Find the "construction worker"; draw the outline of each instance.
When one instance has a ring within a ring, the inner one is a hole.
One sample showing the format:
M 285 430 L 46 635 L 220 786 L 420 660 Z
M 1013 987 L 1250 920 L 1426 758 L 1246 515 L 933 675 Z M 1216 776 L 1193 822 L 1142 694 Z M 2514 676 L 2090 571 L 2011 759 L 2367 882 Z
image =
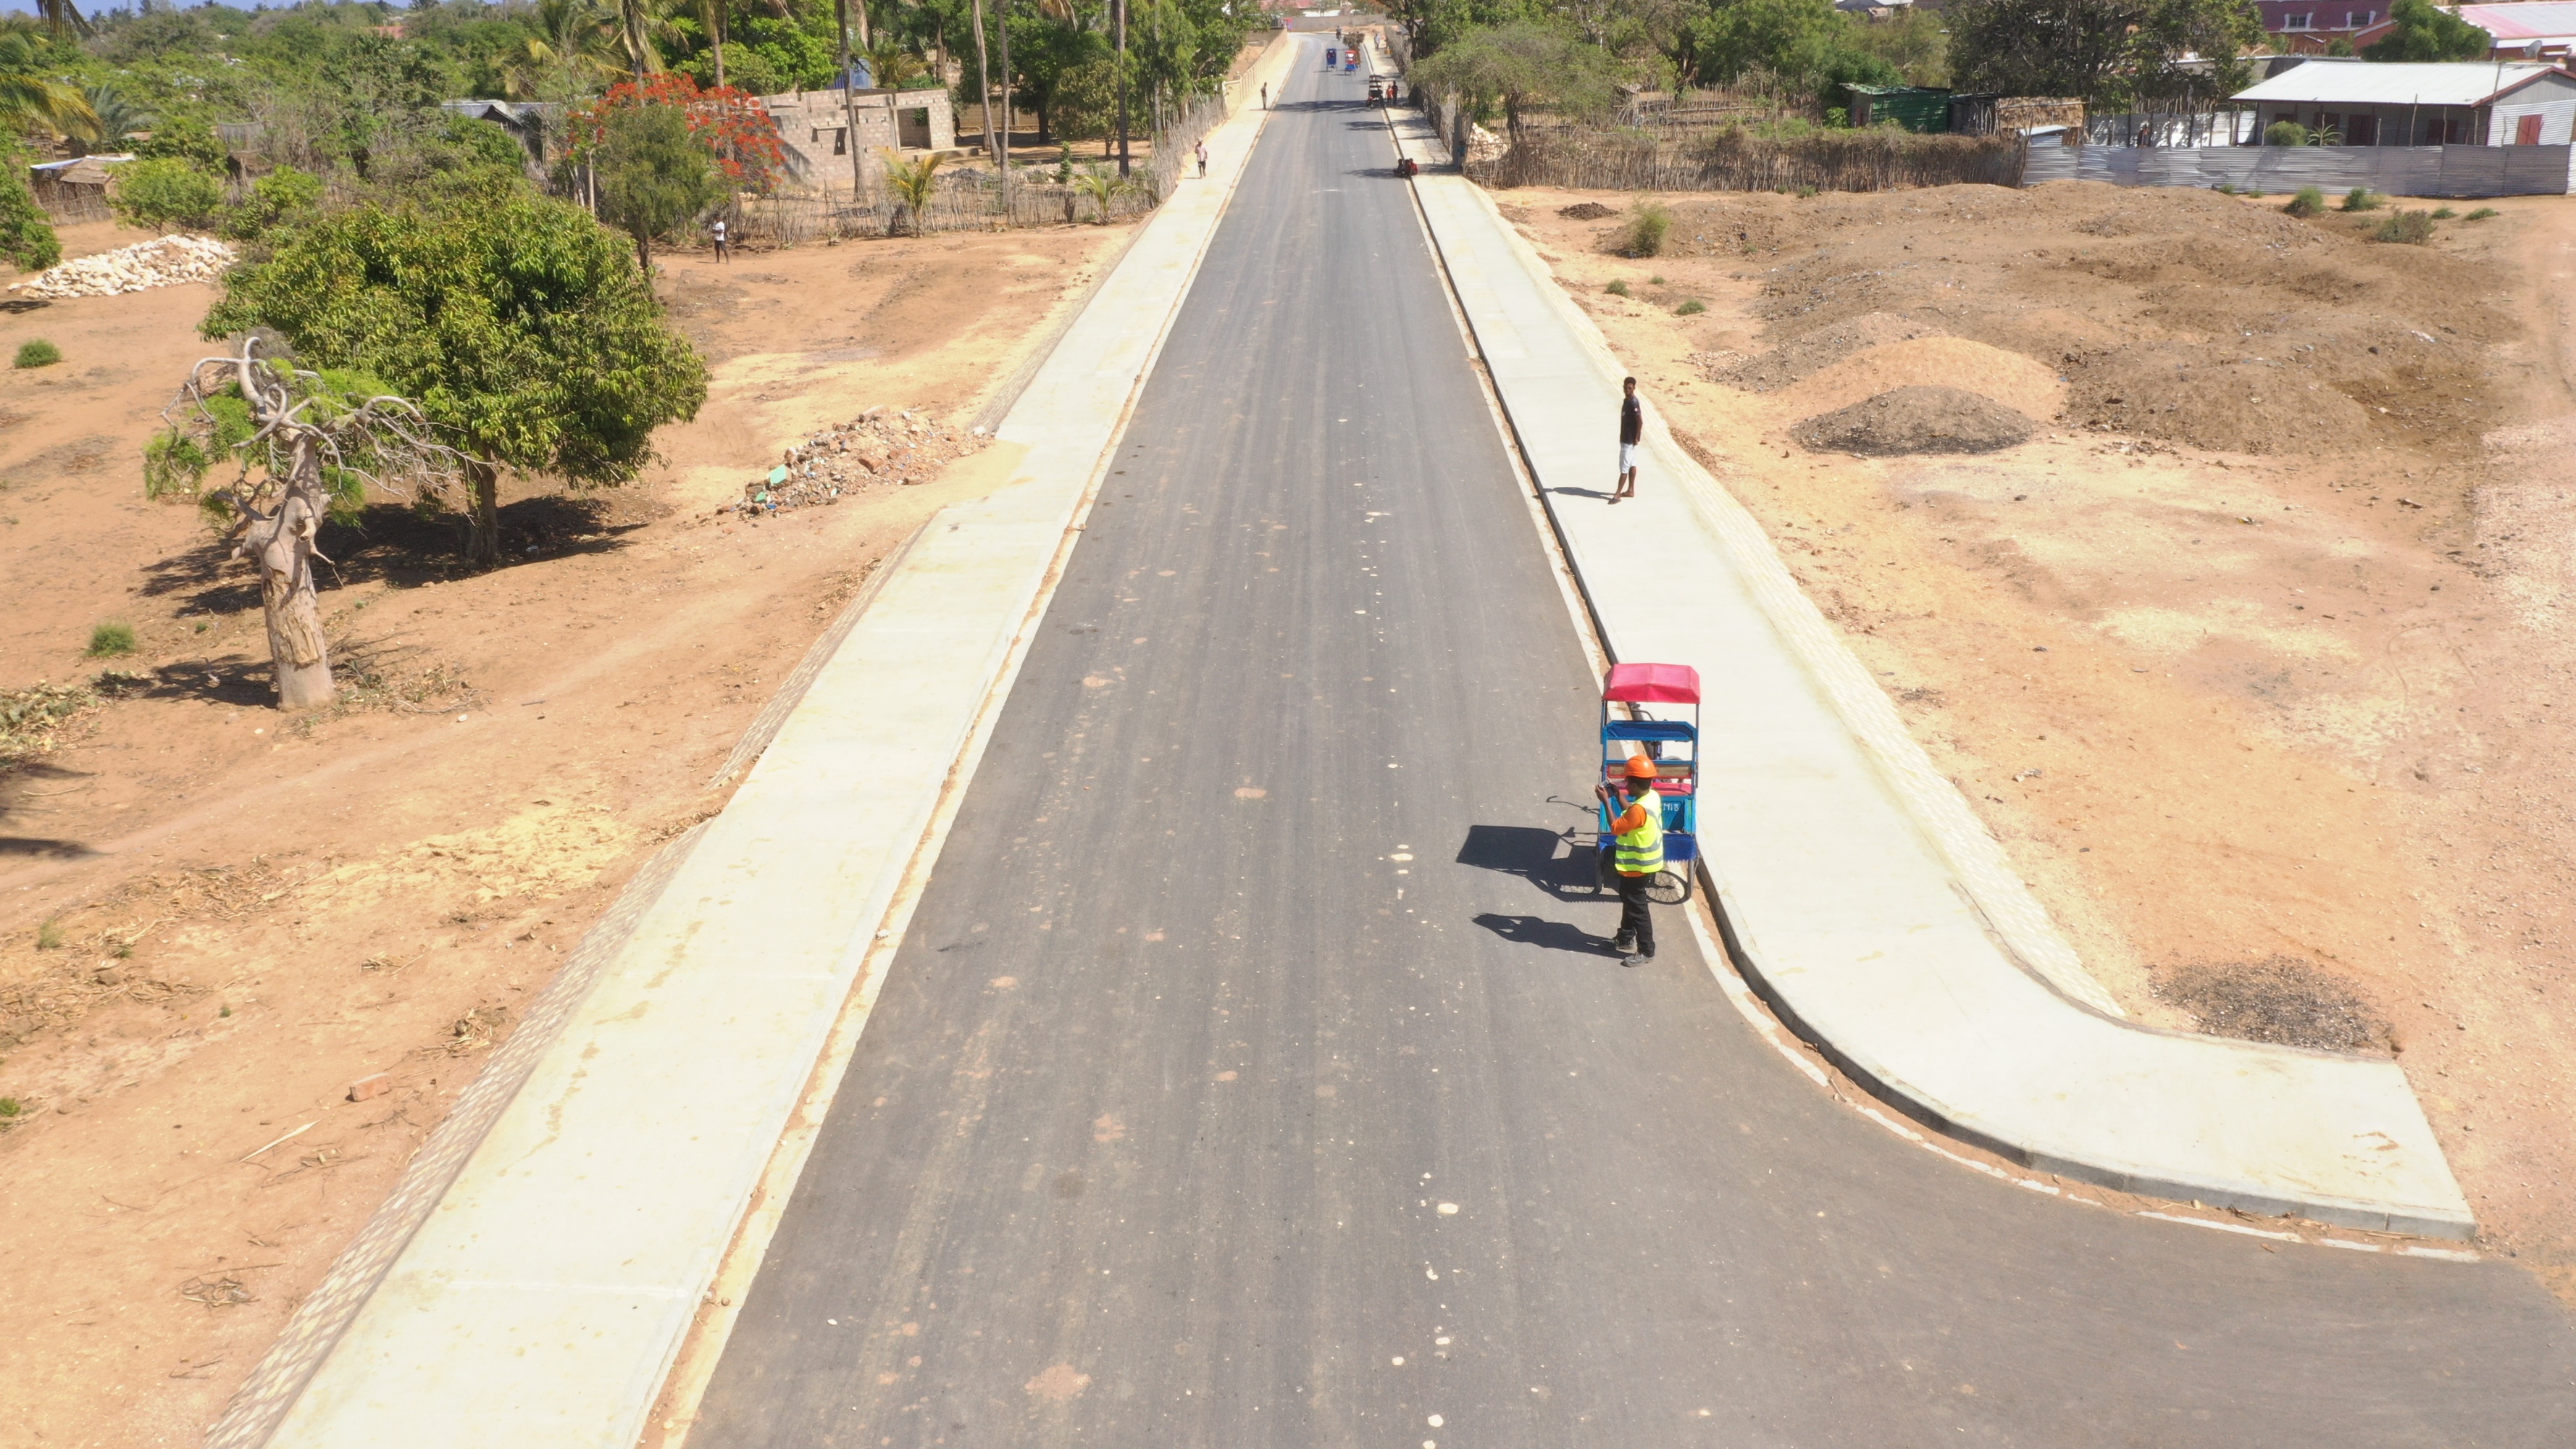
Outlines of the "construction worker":
M 1655 761 L 1641 753 L 1629 758 L 1625 767 L 1628 804 L 1610 823 L 1614 843 L 1613 860 L 1622 906 L 1620 925 L 1611 946 L 1623 956 L 1623 966 L 1635 967 L 1652 960 L 1656 950 L 1647 889 L 1664 866 L 1662 796 L 1653 788 L 1658 772 Z M 1596 785 L 1596 796 L 1606 805 L 1616 803 L 1608 784 Z

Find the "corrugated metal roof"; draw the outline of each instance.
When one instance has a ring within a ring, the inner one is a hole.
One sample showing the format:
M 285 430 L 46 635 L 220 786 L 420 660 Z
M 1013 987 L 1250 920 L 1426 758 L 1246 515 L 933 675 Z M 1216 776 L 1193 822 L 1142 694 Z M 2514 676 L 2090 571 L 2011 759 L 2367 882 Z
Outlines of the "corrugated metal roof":
M 2498 40 L 2561 39 L 2576 37 L 2576 0 L 2524 0 L 2520 3 L 2464 5 L 2457 8 L 2459 17 L 2486 30 Z
M 2345 61 L 2304 63 L 2234 95 L 2239 102 L 2311 102 L 2331 104 L 2369 104 L 2478 105 L 2556 67 L 2547 64 L 2472 62 L 2438 63 L 2380 63 Z

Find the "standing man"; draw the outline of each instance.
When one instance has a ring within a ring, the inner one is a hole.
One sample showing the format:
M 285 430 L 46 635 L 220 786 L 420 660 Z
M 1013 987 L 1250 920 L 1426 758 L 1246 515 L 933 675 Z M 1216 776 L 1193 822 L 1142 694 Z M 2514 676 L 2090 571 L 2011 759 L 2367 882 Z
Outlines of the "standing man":
M 720 263 L 729 262 L 729 235 L 727 222 L 719 216 L 712 224 L 712 236 L 716 260 Z
M 1204 142 L 1200 140 L 1195 147 L 1195 153 L 1199 178 L 1204 179 L 1208 173 L 1209 158 Z
M 1637 465 L 1637 450 L 1642 438 L 1642 406 L 1636 394 L 1637 380 L 1630 375 L 1624 379 L 1619 429 L 1618 476 L 1611 504 L 1634 495 Z
M 1269 110 L 1269 86 L 1264 82 L 1261 86 L 1261 93 L 1262 109 Z
M 1613 863 L 1622 904 L 1621 921 L 1611 947 L 1622 955 L 1624 966 L 1635 967 L 1652 960 L 1656 950 L 1647 888 L 1663 868 L 1662 799 L 1653 786 L 1659 770 L 1652 759 L 1642 754 L 1630 757 L 1626 765 L 1628 804 L 1609 825 L 1614 840 Z M 1596 785 L 1596 796 L 1606 806 L 1616 803 L 1608 784 Z

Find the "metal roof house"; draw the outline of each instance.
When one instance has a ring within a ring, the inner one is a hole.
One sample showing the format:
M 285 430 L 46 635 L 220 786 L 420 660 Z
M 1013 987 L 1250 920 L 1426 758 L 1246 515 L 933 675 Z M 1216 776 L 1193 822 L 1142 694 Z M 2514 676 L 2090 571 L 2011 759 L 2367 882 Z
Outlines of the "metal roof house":
M 2371 63 L 2324 60 L 2303 63 L 2235 94 L 2234 103 L 2257 111 L 2260 128 L 2287 120 L 2333 136 L 2342 146 L 2473 145 L 2566 145 L 2576 127 L 2576 76 L 2554 65 L 2535 63 Z

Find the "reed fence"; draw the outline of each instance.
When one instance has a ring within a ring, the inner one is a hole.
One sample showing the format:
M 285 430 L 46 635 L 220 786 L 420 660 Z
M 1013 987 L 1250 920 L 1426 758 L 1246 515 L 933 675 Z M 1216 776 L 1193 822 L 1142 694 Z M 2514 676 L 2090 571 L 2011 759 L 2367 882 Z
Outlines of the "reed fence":
M 1818 131 L 1786 137 L 1765 137 L 1736 126 L 1673 137 L 1632 130 L 1608 130 L 1542 124 L 1524 127 L 1498 157 L 1469 160 L 1464 169 L 1470 178 L 1495 189 L 1529 185 L 1626 191 L 1759 190 L 1869 191 L 1957 184 L 2019 185 L 2026 148 L 2018 138 L 1923 135 L 1882 128 Z

